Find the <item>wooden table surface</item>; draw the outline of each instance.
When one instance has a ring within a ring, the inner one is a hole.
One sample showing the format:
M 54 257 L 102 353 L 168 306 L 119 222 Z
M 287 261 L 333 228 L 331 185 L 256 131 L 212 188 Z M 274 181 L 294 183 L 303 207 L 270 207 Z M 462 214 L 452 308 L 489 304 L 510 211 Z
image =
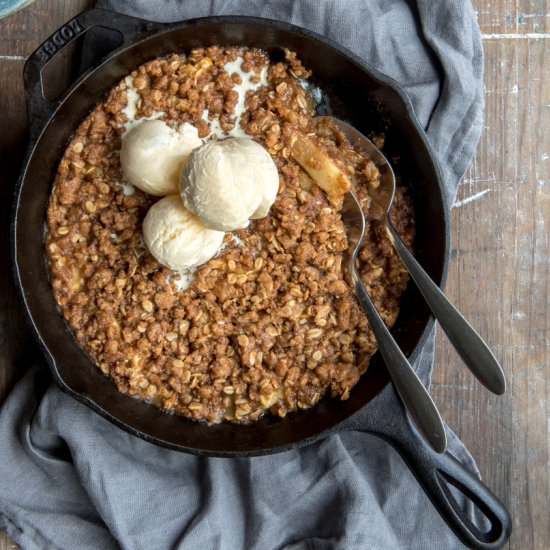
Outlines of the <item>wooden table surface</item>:
M 504 501 L 513 516 L 514 530 L 507 548 L 537 549 L 550 548 L 550 444 L 549 440 L 550 346 L 549 310 L 550 159 L 550 2 L 543 0 L 474 0 L 482 33 L 485 56 L 485 125 L 476 156 L 462 181 L 452 213 L 452 251 L 447 294 L 487 340 L 506 370 L 508 385 L 507 395 L 499 398 L 487 393 L 471 376 L 440 332 L 438 336 L 432 394 L 444 418 L 463 440 L 476 459 L 486 484 Z M 0 403 L 38 353 L 21 313 L 10 271 L 8 235 L 11 197 L 25 145 L 27 125 L 21 72 L 27 56 L 49 35 L 69 18 L 94 3 L 89 0 L 40 0 L 0 21 L 0 164 L 5 179 L 0 187 L 0 252 Z M 0 550 L 17 547 L 1 532 Z

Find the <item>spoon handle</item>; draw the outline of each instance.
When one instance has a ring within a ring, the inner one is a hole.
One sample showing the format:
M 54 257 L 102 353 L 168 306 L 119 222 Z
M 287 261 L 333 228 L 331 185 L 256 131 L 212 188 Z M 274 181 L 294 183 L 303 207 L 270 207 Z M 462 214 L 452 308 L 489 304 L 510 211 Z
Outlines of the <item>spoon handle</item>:
M 437 320 L 466 365 L 484 386 L 495 394 L 500 395 L 504 393 L 506 388 L 506 383 L 503 371 L 493 354 L 479 335 L 447 298 L 435 283 L 430 278 L 397 234 L 389 222 L 386 225 L 392 242 L 395 248 Z
M 446 448 L 446 435 L 444 426 L 438 411 L 431 397 L 423 384 L 402 352 L 377 311 L 366 289 L 357 272 L 354 262 L 352 262 L 351 271 L 351 278 L 358 298 L 376 338 L 382 356 L 395 386 L 406 408 L 420 432 L 431 447 L 438 453 L 443 453 Z

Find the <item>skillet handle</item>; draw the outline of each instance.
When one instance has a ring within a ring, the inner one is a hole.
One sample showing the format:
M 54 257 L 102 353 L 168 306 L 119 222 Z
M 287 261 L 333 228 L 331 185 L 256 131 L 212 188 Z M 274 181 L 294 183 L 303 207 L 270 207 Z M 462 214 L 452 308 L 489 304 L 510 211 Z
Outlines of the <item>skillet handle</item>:
M 42 72 L 48 63 L 63 51 L 69 44 L 95 26 L 99 26 L 119 32 L 122 38 L 121 46 L 127 45 L 139 37 L 158 28 L 161 24 L 151 22 L 103 9 L 92 9 L 83 12 L 76 16 L 61 27 L 40 45 L 29 57 L 25 65 L 23 73 L 26 94 L 30 136 L 31 140 L 36 139 L 58 107 L 61 101 L 50 102 L 44 95 Z
M 447 452 L 443 454 L 436 453 L 415 433 L 404 414 L 388 415 L 381 424 L 379 415 L 371 415 L 367 417 L 360 414 L 360 418 L 355 419 L 344 428 L 348 430 L 353 429 L 367 431 L 391 444 L 399 453 L 439 513 L 462 543 L 469 548 L 480 550 L 495 550 L 501 548 L 509 538 L 512 527 L 509 512 L 499 500 L 477 477 L 472 474 L 459 462 Z M 476 527 L 453 496 L 450 486 L 459 491 L 485 515 L 490 525 L 489 531 L 484 532 Z
M 511 519 L 507 510 L 494 494 L 475 476 L 468 471 L 452 456 L 448 452 L 435 458 L 429 449 L 425 449 L 424 453 L 411 453 L 401 450 L 401 455 L 440 514 L 461 541 L 468 547 L 483 550 L 498 549 L 502 547 L 509 538 L 511 531 Z M 479 509 L 486 517 L 490 525 L 489 530 L 485 533 L 473 524 L 458 503 L 451 492 L 450 486 L 456 488 Z

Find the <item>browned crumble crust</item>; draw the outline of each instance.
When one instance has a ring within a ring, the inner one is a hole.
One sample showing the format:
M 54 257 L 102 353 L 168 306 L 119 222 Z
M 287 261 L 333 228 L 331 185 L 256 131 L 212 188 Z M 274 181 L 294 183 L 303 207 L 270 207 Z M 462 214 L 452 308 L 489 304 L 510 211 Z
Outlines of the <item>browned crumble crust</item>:
M 313 134 L 356 182 L 358 195 L 368 203 L 368 185 L 377 185 L 378 172 L 373 163 L 356 152 L 329 126 L 314 127 L 312 101 L 296 79 L 310 76 L 293 52 L 287 52 L 285 61 L 269 65 L 268 86 L 248 93 L 243 128 L 270 152 L 280 173 L 280 193 L 267 218 L 251 222 L 249 229 L 226 234 L 224 250 L 197 271 L 195 281 L 187 291 L 177 291 L 172 271 L 158 263 L 144 248 L 141 238 L 143 216 L 156 199 L 138 190 L 131 196 L 124 195 L 118 154 L 127 99 L 126 84 L 123 80 L 80 125 L 61 160 L 47 213 L 46 251 L 51 263 L 51 281 L 55 298 L 81 346 L 116 384 L 119 391 L 148 400 L 170 412 L 215 423 L 223 419 L 247 422 L 255 420 L 266 410 L 283 417 L 292 409 L 310 407 L 327 393 L 346 400 L 376 348 L 374 337 L 342 273 L 342 253 L 348 246 L 338 209 L 289 156 L 289 140 L 297 130 Z M 256 70 L 270 63 L 265 53 L 256 49 L 211 47 L 148 62 L 130 73 L 141 100 L 137 116 L 151 116 L 155 110 L 165 112 L 161 118 L 172 126 L 185 122 L 193 123 L 203 137 L 210 131 L 201 116 L 205 108 L 227 131 L 233 127 L 237 93 L 231 88 L 241 77 L 225 73 L 222 66 L 242 55 L 244 71 Z M 407 274 L 382 230 L 371 224 L 361 254 L 361 276 L 387 325 L 393 325 L 398 313 L 398 300 L 407 283 Z M 411 246 L 414 232 L 411 203 L 399 188 L 392 218 L 400 235 Z

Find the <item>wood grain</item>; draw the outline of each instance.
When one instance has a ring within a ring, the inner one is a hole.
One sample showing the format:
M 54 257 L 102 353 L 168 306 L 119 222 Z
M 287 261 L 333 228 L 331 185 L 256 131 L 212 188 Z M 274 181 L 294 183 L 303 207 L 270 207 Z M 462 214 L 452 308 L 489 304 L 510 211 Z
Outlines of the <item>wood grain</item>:
M 548 311 L 550 300 L 549 283 L 550 181 L 550 108 L 548 54 L 550 47 L 550 36 L 547 32 L 550 12 L 547 2 L 524 2 L 477 0 L 476 5 L 483 38 L 485 57 L 485 125 L 476 156 L 460 185 L 456 206 L 452 212 L 452 238 L 453 254 L 446 292 L 491 345 L 507 372 L 508 392 L 500 398 L 488 394 L 465 369 L 443 335 L 438 335 L 432 393 L 443 415 L 471 451 L 487 484 L 507 505 L 512 515 L 514 528 L 508 548 L 547 549 L 550 538 L 549 491 L 549 363 L 550 321 Z
M 0 61 L 0 82 L 9 82 L 9 95 L 3 91 L 0 97 L 0 152 L 0 162 L 8 184 L 0 185 L 0 217 L 2 228 L 0 235 L 0 254 L 2 258 L 9 258 L 9 222 L 12 193 L 25 143 L 26 122 L 22 81 L 19 77 L 23 67 L 23 61 Z M 0 288 L 5 289 L 0 295 L 0 362 L 0 399 L 12 383 L 17 373 L 16 366 L 25 364 L 25 350 L 34 348 L 34 343 L 24 325 L 21 311 L 19 307 L 9 263 L 3 261 L 0 270 Z
M 549 496 L 550 492 L 549 394 L 550 364 L 549 351 L 550 255 L 550 88 L 549 84 L 550 4 L 542 0 L 473 0 L 482 33 L 485 55 L 485 125 L 475 158 L 462 181 L 452 215 L 452 257 L 446 293 L 488 341 L 506 369 L 509 391 L 501 398 L 490 395 L 472 378 L 442 334 L 438 334 L 432 392 L 444 417 L 464 441 L 476 459 L 486 484 L 507 504 L 514 521 L 514 530 L 507 548 L 546 549 L 550 538 Z M 21 75 L 25 57 L 66 20 L 93 3 L 89 0 L 40 0 L 0 22 L 0 116 L 0 152 L 5 182 L 0 188 L 0 252 L 5 259 L 8 253 L 9 202 L 24 149 L 26 124 Z M 20 311 L 7 262 L 1 262 L 0 277 L 0 402 L 37 353 Z M 0 533 L 0 550 L 18 548 Z

